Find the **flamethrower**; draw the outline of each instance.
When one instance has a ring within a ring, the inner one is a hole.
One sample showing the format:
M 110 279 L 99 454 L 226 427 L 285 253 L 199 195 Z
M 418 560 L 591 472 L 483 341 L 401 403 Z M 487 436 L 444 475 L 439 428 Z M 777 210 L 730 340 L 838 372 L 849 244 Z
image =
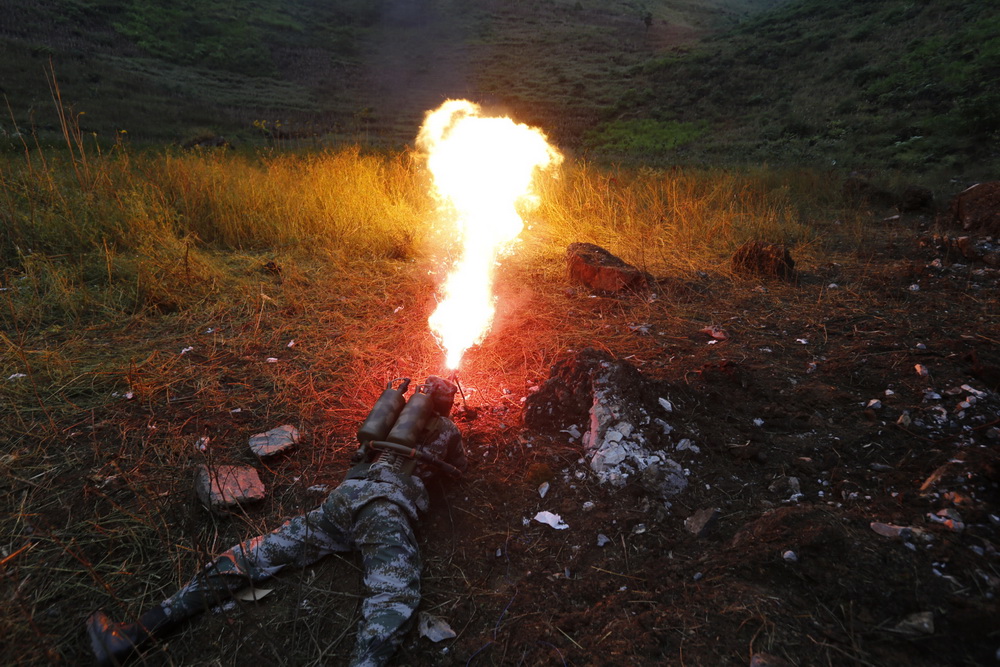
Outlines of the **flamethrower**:
M 418 461 L 435 466 L 450 476 L 459 477 L 462 473 L 455 467 L 424 449 L 421 442 L 430 421 L 435 415 L 445 417 L 450 413 L 457 388 L 455 383 L 437 376 L 430 376 L 423 384 L 418 386 L 407 401 L 405 394 L 411 382 L 410 378 L 403 378 L 391 381 L 377 400 L 356 434 L 361 446 L 355 456 L 356 463 L 367 462 L 383 464 L 395 471 L 411 474 Z

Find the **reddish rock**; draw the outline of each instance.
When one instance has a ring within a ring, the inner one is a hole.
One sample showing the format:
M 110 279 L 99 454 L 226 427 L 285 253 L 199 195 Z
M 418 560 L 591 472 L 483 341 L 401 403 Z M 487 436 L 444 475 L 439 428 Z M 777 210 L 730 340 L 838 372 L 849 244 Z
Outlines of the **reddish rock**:
M 203 465 L 198 468 L 196 483 L 197 495 L 204 505 L 214 511 L 219 511 L 235 507 L 241 504 L 260 500 L 265 497 L 265 489 L 255 469 L 250 467 L 230 465 L 209 466 Z
M 599 246 L 588 243 L 572 243 L 567 250 L 567 263 L 569 280 L 574 283 L 582 284 L 592 290 L 601 292 L 612 293 L 646 288 L 650 280 L 649 275 L 624 261 Z
M 1000 233 L 1000 180 L 975 185 L 956 195 L 951 201 L 950 212 L 952 222 L 961 225 L 963 230 L 995 235 Z
M 791 280 L 795 275 L 794 269 L 795 263 L 785 245 L 759 241 L 747 241 L 733 255 L 731 259 L 731 269 L 737 274 L 776 278 Z

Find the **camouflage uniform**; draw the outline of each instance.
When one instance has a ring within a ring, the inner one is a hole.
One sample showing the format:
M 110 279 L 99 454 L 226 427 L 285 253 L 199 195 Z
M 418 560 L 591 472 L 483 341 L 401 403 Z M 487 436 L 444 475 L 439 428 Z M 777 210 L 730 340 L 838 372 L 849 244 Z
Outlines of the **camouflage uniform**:
M 421 598 L 420 585 L 421 562 L 412 524 L 428 507 L 428 496 L 423 480 L 435 472 L 430 464 L 418 464 L 412 475 L 397 471 L 378 458 L 374 463 L 363 463 L 352 468 L 344 482 L 331 492 L 321 506 L 304 515 L 288 519 L 274 531 L 237 544 L 210 563 L 184 587 L 162 603 L 152 616 L 165 628 L 226 600 L 242 588 L 269 578 L 288 565 L 304 567 L 333 552 L 359 550 L 363 556 L 364 582 L 369 592 L 362 605 L 362 616 L 350 665 L 372 667 L 385 664 L 402 641 Z M 446 417 L 434 417 L 426 432 L 423 450 L 463 470 L 467 466 L 461 436 L 456 426 Z

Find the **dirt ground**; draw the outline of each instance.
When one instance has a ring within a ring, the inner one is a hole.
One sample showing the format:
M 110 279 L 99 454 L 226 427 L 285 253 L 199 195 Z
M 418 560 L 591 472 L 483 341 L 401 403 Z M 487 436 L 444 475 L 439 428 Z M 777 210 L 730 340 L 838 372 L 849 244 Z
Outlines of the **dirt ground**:
M 640 297 L 592 298 L 582 292 L 569 296 L 571 317 L 608 319 L 608 327 L 635 330 L 635 347 L 611 352 L 628 358 L 675 408 L 666 418 L 675 429 L 663 445 L 690 438 L 700 450 L 673 453 L 689 474 L 689 488 L 665 507 L 633 483 L 618 491 L 597 484 L 560 422 L 544 432 L 520 431 L 516 407 L 478 406 L 479 418 L 463 424 L 478 466 L 425 527 L 424 542 L 438 554 L 429 558 L 428 609 L 449 619 L 460 634 L 444 651 L 415 638 L 401 655 L 400 664 L 633 664 L 744 665 L 761 652 L 774 664 L 956 665 L 990 664 L 1000 648 L 997 614 L 1000 481 L 998 271 L 939 250 L 916 218 L 883 222 L 894 239 L 858 265 L 800 266 L 797 284 L 749 281 L 664 285 L 706 324 L 721 326 L 727 339 L 717 341 L 679 313 L 649 308 L 637 323 Z M 702 538 L 685 529 L 684 519 L 707 507 L 720 509 L 718 524 Z M 560 531 L 529 519 L 542 509 L 558 513 L 570 528 Z M 900 536 L 883 536 L 872 527 L 878 523 L 911 528 Z M 544 499 L 536 490 L 543 480 L 552 485 Z M 913 630 L 918 613 L 933 622 Z M 598 547 L 598 533 L 610 539 Z
M 794 281 L 697 275 L 688 280 L 657 280 L 650 291 L 601 297 L 559 278 L 560 266 L 514 265 L 499 278 L 527 294 L 546 294 L 559 303 L 555 326 L 587 334 L 578 341 L 638 368 L 636 400 L 673 429 L 654 443 L 684 468 L 688 487 L 665 503 L 633 480 L 620 489 L 597 483 L 572 428 L 586 430 L 587 413 L 525 428 L 524 407 L 550 391 L 547 357 L 537 373 L 475 371 L 498 350 L 531 359 L 530 343 L 511 353 L 509 327 L 540 327 L 536 313 L 508 299 L 500 323 L 480 348 L 469 351 L 463 383 L 466 399 L 454 415 L 467 443 L 472 467 L 461 481 L 431 485 L 432 509 L 418 529 L 424 566 L 422 611 L 443 618 L 458 635 L 438 644 L 411 632 L 392 664 L 491 665 L 804 665 L 978 665 L 994 663 L 1000 644 L 996 598 L 1000 584 L 1000 271 L 935 240 L 930 219 L 872 211 L 869 222 L 879 233 L 799 258 Z M 320 357 L 325 338 L 348 336 L 359 314 L 333 294 L 329 306 L 285 304 L 267 323 L 294 316 L 311 323 L 310 336 L 289 349 L 290 332 L 248 317 L 245 332 L 207 333 L 204 322 L 173 323 L 162 355 L 136 362 L 127 375 L 136 397 L 118 396 L 58 427 L 66 442 L 34 463 L 31 451 L 11 451 L 2 462 L 24 471 L 7 479 L 10 502 L 24 504 L 3 565 L 17 642 L 1 651 L 16 664 L 90 664 L 82 621 L 97 606 L 122 619 L 156 603 L 217 552 L 321 501 L 316 485 L 336 485 L 346 470 L 373 381 L 358 390 L 329 375 L 340 360 Z M 277 576 L 268 598 L 204 615 L 146 653 L 141 665 L 343 664 L 352 648 L 362 591 L 357 558 L 348 555 Z M 215 456 L 257 465 L 269 499 L 225 518 L 210 515 L 195 500 L 189 475 L 194 463 Z M 267 426 L 295 422 L 307 436 L 297 451 L 261 465 L 245 452 L 246 438 Z M 387 343 L 390 362 L 401 370 L 440 355 L 427 337 Z M 434 292 L 406 279 L 401 313 L 420 321 Z M 717 523 L 699 537 L 684 524 L 696 511 L 718 509 Z M 568 527 L 561 531 L 532 519 L 540 510 L 559 514 Z M 386 303 L 387 323 L 367 322 L 391 336 L 395 300 Z M 204 456 L 192 446 L 202 434 L 212 438 Z M 190 337 L 198 347 L 182 356 L 176 353 Z M 280 348 L 278 365 L 262 362 Z
M 854 261 L 798 265 L 796 281 L 709 279 L 658 283 L 652 293 L 600 297 L 564 284 L 566 318 L 605 322 L 611 355 L 636 366 L 647 383 L 639 394 L 669 399 L 674 411 L 660 414 L 674 429 L 658 443 L 684 467 L 690 485 L 666 505 L 633 482 L 620 489 L 598 484 L 564 422 L 526 430 L 521 411 L 531 395 L 548 391 L 544 375 L 503 387 L 467 386 L 467 401 L 455 414 L 467 441 L 473 467 L 464 480 L 432 488 L 433 509 L 419 530 L 425 565 L 423 610 L 446 620 L 458 635 L 437 645 L 412 632 L 394 664 L 491 665 L 748 665 L 990 665 L 1000 647 L 996 607 L 1000 529 L 1000 329 L 997 270 L 934 244 L 927 219 L 916 216 L 884 221 L 884 242 L 851 250 Z M 316 644 L 308 661 L 343 661 L 351 646 L 360 588 L 356 561 L 348 558 L 280 578 L 272 599 L 205 618 L 150 655 L 151 664 L 232 664 L 256 656 L 271 659 L 304 643 Z M 699 509 L 719 509 L 717 524 L 701 537 L 688 530 L 684 521 Z M 316 473 L 299 454 L 278 465 L 275 480 Z M 531 519 L 542 509 L 557 513 L 569 527 L 560 531 Z M 881 523 L 908 529 L 888 537 L 872 528 Z M 701 331 L 712 324 L 723 330 L 725 340 Z M 698 448 L 676 451 L 684 437 Z

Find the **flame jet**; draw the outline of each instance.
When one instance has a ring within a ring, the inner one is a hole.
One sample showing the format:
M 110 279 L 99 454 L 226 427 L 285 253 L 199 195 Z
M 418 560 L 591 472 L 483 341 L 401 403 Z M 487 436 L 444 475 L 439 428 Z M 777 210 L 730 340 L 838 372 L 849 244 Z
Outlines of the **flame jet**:
M 450 100 L 428 114 L 417 138 L 417 147 L 427 155 L 427 166 L 433 178 L 433 193 L 438 202 L 453 213 L 461 246 L 460 255 L 441 288 L 439 305 L 429 319 L 430 326 L 446 354 L 446 367 L 456 370 L 465 351 L 482 340 L 489 330 L 495 311 L 495 298 L 492 291 L 494 273 L 500 255 L 516 238 L 525 225 L 520 212 L 534 209 L 539 204 L 533 186 L 536 173 L 559 166 L 563 158 L 538 129 L 515 123 L 508 117 L 481 117 L 479 106 L 466 100 Z

